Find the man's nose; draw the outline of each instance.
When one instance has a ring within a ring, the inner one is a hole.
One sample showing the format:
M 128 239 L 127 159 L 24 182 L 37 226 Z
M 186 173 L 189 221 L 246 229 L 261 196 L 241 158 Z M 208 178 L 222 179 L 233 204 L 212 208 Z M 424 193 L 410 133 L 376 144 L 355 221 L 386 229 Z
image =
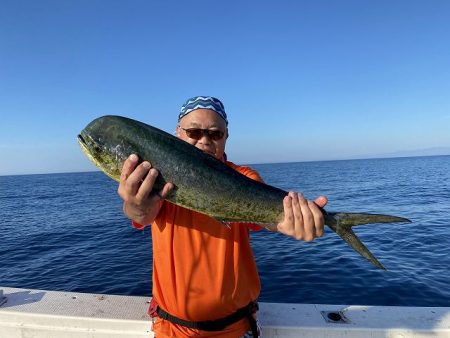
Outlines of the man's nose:
M 203 133 L 202 137 L 199 140 L 200 143 L 205 144 L 210 144 L 212 141 L 208 134 L 207 133 Z

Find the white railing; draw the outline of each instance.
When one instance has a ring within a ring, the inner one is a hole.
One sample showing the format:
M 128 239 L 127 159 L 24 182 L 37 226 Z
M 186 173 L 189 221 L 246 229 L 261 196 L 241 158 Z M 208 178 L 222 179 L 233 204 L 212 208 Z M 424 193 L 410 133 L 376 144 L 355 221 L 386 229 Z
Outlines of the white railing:
M 122 337 L 149 338 L 154 336 L 151 330 L 151 323 L 147 314 L 149 297 L 120 296 L 11 288 L 3 287 L 1 296 L 8 299 L 0 307 L 0 338 L 32 337 L 37 338 L 58 338 L 62 337 L 79 338 L 118 338 Z M 410 307 L 304 304 L 261 303 L 258 314 L 264 338 L 280 337 L 284 338 L 295 337 L 326 337 L 331 338 L 362 337 L 383 338 L 387 337 L 418 338 L 433 337 L 450 338 L 450 307 Z

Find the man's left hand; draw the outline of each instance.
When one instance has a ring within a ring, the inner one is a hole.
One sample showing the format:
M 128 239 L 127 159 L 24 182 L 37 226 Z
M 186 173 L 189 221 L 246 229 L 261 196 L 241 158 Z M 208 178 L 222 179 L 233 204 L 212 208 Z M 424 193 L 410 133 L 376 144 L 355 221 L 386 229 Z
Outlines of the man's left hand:
M 290 192 L 283 200 L 284 212 L 284 220 L 277 224 L 277 231 L 298 240 L 311 241 L 318 237 L 323 236 L 324 230 L 324 217 L 322 212 L 319 207 L 323 207 L 327 204 L 328 200 L 325 196 L 320 196 L 313 201 L 306 200 L 302 194 L 294 192 Z

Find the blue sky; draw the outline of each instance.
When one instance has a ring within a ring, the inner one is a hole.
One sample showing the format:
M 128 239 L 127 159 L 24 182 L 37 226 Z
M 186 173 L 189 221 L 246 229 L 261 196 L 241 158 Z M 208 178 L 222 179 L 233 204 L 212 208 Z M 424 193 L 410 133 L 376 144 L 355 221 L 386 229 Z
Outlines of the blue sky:
M 123 115 L 140 120 L 170 132 L 174 129 L 179 108 L 186 98 L 196 95 L 213 95 L 223 100 L 230 119 L 230 138 L 226 147 L 229 158 L 236 163 L 252 163 L 343 159 L 434 148 L 450 148 L 450 1 L 137 1 L 61 0 L 45 1 L 0 0 L 0 175 L 95 170 L 76 144 L 76 134 L 93 119 L 106 114 Z

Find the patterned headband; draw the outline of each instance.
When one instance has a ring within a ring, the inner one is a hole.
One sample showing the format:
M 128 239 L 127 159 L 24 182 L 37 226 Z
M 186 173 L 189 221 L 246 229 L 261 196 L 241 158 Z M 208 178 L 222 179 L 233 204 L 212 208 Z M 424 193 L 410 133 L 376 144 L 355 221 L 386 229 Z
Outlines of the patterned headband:
M 224 106 L 222 102 L 218 99 L 210 96 L 197 96 L 187 100 L 182 106 L 178 117 L 178 121 L 180 121 L 182 117 L 197 109 L 209 109 L 215 111 L 221 118 L 225 120 L 226 124 L 228 125 L 227 115 L 226 115 Z

